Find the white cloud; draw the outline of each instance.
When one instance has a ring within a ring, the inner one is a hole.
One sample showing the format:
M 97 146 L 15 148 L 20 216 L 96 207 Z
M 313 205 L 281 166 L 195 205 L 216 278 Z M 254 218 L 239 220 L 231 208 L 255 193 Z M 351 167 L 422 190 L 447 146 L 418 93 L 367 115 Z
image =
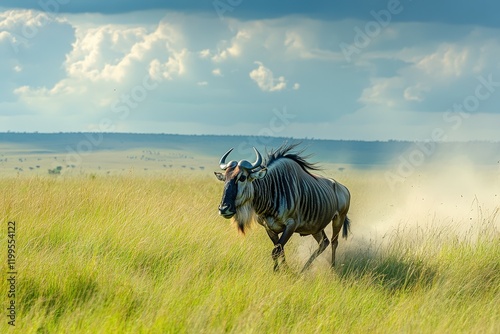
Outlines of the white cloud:
M 184 49 L 179 52 L 174 52 L 168 59 L 165 63 L 162 63 L 156 58 L 151 61 L 149 65 L 149 74 L 152 79 L 159 81 L 163 79 L 171 80 L 177 75 L 182 75 L 185 71 L 184 60 L 187 54 L 187 50 Z
M 12 43 L 14 39 L 14 35 L 13 37 L 12 34 L 7 31 L 0 31 L 0 42 L 7 41 L 11 43 Z
M 159 83 L 165 80 L 170 81 L 182 76 L 186 70 L 186 60 L 190 54 L 184 46 L 183 37 L 179 29 L 161 20 L 153 29 L 137 26 L 130 26 L 118 24 L 110 24 L 94 26 L 76 26 L 75 33 L 76 39 L 63 65 L 67 76 L 51 86 L 38 86 L 24 85 L 13 91 L 25 105 L 47 114 L 62 113 L 72 110 L 81 110 L 89 116 L 94 113 L 109 112 L 110 108 L 116 101 L 120 101 L 120 95 L 112 92 L 121 92 L 130 90 L 129 86 L 136 86 L 153 80 Z
M 423 71 L 427 75 L 434 77 L 443 78 L 457 77 L 461 76 L 463 71 L 468 64 L 471 55 L 468 48 L 464 46 L 462 47 L 446 43 L 438 48 L 434 53 L 427 55 L 418 61 L 415 65 L 416 69 Z
M 293 31 L 287 31 L 285 34 L 284 46 L 286 47 L 286 52 L 288 56 L 293 57 L 297 57 L 304 59 L 316 59 L 321 60 L 340 61 L 344 61 L 345 58 L 342 52 L 323 49 L 319 48 L 314 42 L 310 42 L 312 36 L 308 36 L 304 38 L 303 34 L 310 34 L 310 32 L 304 31 L 295 30 Z
M 258 53 L 271 55 L 273 59 L 292 60 L 322 60 L 340 62 L 345 60 L 341 51 L 337 49 L 333 43 L 329 43 L 329 48 L 322 46 L 320 41 L 322 37 L 323 31 L 340 30 L 334 23 L 326 22 L 319 23 L 305 18 L 287 18 L 267 20 L 242 21 L 232 20 L 230 27 L 232 31 L 236 31 L 232 38 L 221 40 L 215 49 L 210 50 L 212 62 L 221 63 L 233 59 L 245 58 L 244 55 Z M 328 38 L 334 43 L 335 37 L 328 33 Z
M 374 51 L 361 54 L 354 65 L 360 68 L 365 68 L 371 72 L 369 84 L 364 88 L 358 101 L 368 108 L 392 108 L 400 111 L 433 112 L 443 112 L 454 103 L 461 103 L 464 98 L 474 93 L 474 89 L 477 84 L 477 77 L 484 76 L 497 72 L 500 67 L 496 56 L 500 51 L 500 41 L 492 37 L 492 31 L 475 29 L 454 42 L 446 41 L 439 41 L 429 45 L 416 43 L 410 48 L 404 48 L 397 52 L 385 51 Z M 391 75 L 377 75 L 383 68 L 382 64 L 387 64 L 395 59 L 401 61 L 400 68 Z M 481 103 L 481 107 L 492 112 L 492 101 L 497 98 L 492 94 L 492 99 Z M 415 29 L 414 26 L 399 25 L 399 29 Z
M 211 53 L 209 49 L 205 49 L 199 52 L 200 59 L 201 58 L 206 58 L 210 57 Z
M 373 105 L 381 106 L 385 108 L 394 108 L 401 105 L 401 96 L 400 92 L 402 88 L 403 82 L 402 78 L 396 77 L 390 78 L 375 78 L 371 80 L 370 86 L 364 89 L 359 100 L 363 104 L 368 105 L 375 106 Z
M 118 25 L 108 25 L 85 29 L 77 29 L 77 39 L 73 46 L 72 52 L 66 58 L 66 69 L 70 77 L 78 77 L 87 78 L 93 81 L 104 80 L 119 82 L 123 81 L 133 68 L 137 67 L 138 63 L 150 63 L 150 70 L 156 75 L 169 79 L 174 75 L 180 75 L 184 72 L 183 57 L 187 54 L 183 48 L 179 50 L 175 47 L 182 34 L 174 27 L 164 22 L 160 22 L 155 30 L 151 32 L 142 27 L 126 27 Z M 156 58 L 163 58 L 162 55 L 169 55 L 165 62 Z
M 44 12 L 29 10 L 9 10 L 0 12 L 0 29 L 5 30 L 12 30 L 18 28 L 22 28 L 19 32 L 26 38 L 33 38 L 39 28 L 50 23 L 50 22 L 55 21 L 63 22 L 64 19 Z
M 215 76 L 223 76 L 220 68 L 216 68 L 212 70 L 212 74 Z
M 249 30 L 244 29 L 237 32 L 236 36 L 231 40 L 231 44 L 226 41 L 222 41 L 221 44 L 223 45 L 211 59 L 215 62 L 221 62 L 231 57 L 234 58 L 241 56 L 243 48 L 243 46 L 247 41 L 251 39 L 251 34 Z M 225 45 L 230 44 L 227 46 Z
M 423 87 L 423 85 L 421 84 L 415 84 L 417 85 L 407 87 L 404 91 L 404 96 L 405 100 L 411 101 L 415 101 L 419 102 L 424 100 L 424 94 L 429 91 L 429 88 Z
M 286 88 L 286 84 L 285 77 L 281 76 L 275 79 L 273 74 L 271 70 L 267 68 L 260 62 L 256 60 L 255 64 L 257 64 L 259 68 L 252 70 L 249 74 L 250 78 L 255 81 L 261 90 L 267 92 L 271 92 L 278 91 L 282 90 Z
M 32 51 L 31 47 L 39 40 L 44 31 L 50 30 L 61 24 L 68 24 L 65 18 L 60 16 L 34 10 L 7 10 L 0 12 L 0 42 L 8 41 L 10 45 L 10 49 L 17 55 L 22 48 L 24 50 L 28 48 Z
M 297 90 L 300 89 L 300 84 L 298 83 L 294 83 L 293 88 L 293 90 Z

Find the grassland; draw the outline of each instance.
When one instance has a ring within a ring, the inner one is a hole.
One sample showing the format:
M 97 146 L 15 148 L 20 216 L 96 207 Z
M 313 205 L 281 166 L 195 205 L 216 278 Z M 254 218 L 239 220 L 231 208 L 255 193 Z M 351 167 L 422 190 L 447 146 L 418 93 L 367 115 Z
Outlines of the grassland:
M 271 244 L 262 228 L 256 226 L 243 238 L 228 221 L 216 216 L 222 187 L 208 171 L 172 171 L 150 176 L 131 174 L 113 176 L 90 174 L 57 177 L 20 175 L 0 178 L 1 255 L 6 257 L 7 221 L 16 221 L 18 283 L 16 299 L 17 311 L 16 331 L 20 333 L 379 333 L 499 333 L 500 329 L 500 243 L 498 204 L 475 205 L 478 210 L 470 213 L 471 201 L 462 203 L 469 215 L 458 221 L 426 212 L 413 216 L 411 206 L 402 207 L 402 193 L 390 193 L 384 184 L 382 172 L 345 171 L 337 177 L 350 188 L 353 195 L 351 214 L 353 228 L 350 240 L 342 240 L 338 252 L 339 265 L 333 273 L 328 267 L 329 249 L 314 265 L 311 271 L 303 275 L 297 274 L 312 248 L 304 239 L 294 235 L 286 249 L 290 270 L 277 273 L 272 272 Z M 12 330 L 3 314 L 0 323 L 0 333 Z M 6 305 L 7 280 L 1 279 L 2 302 Z M 375 232 L 379 223 L 384 227 L 380 241 Z M 1 273 L 7 273 L 6 261 L 1 261 Z M 414 201 L 413 195 L 404 196 L 405 203 Z M 417 200 L 438 202 L 443 199 L 423 198 Z M 459 225 L 469 223 L 464 233 Z

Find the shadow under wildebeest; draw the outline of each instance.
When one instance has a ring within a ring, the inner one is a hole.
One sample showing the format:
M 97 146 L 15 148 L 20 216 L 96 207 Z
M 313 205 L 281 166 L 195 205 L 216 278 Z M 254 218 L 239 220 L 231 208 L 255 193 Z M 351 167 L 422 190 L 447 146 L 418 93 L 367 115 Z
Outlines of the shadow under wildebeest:
M 355 248 L 347 247 L 343 253 L 342 265 L 336 268 L 336 272 L 342 280 L 348 281 L 357 280 L 366 280 L 374 284 L 390 291 L 410 290 L 416 288 L 431 288 L 436 278 L 436 271 L 430 264 L 414 255 L 408 254 L 402 252 L 398 254 L 393 251 L 381 249 L 372 249 L 371 246 L 363 245 L 359 245 Z

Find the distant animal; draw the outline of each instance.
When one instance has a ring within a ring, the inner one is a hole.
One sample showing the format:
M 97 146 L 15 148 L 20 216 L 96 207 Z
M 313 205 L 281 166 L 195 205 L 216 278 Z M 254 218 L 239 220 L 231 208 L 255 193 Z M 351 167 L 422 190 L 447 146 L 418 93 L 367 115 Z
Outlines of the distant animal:
M 221 158 L 219 164 L 224 173 L 215 172 L 216 177 L 225 183 L 218 214 L 227 219 L 233 218 L 242 234 L 254 219 L 265 228 L 274 245 L 272 256 L 275 271 L 285 264 L 284 247 L 294 232 L 303 236 L 312 235 L 318 243 L 318 248 L 309 258 L 302 270 L 306 270 L 312 263 L 328 246 L 330 242 L 324 230 L 331 221 L 333 223 L 332 248 L 332 269 L 335 264 L 335 254 L 338 243 L 338 237 L 342 227 L 343 237 L 347 238 L 350 227 L 350 221 L 347 216 L 350 204 L 350 194 L 347 188 L 334 180 L 313 174 L 318 168 L 315 164 L 308 162 L 301 152 L 296 153 L 292 152 L 299 144 L 286 144 L 270 152 L 264 162 L 258 150 L 254 147 L 257 158 L 253 164 L 246 160 L 225 162 L 233 148 L 226 152 Z

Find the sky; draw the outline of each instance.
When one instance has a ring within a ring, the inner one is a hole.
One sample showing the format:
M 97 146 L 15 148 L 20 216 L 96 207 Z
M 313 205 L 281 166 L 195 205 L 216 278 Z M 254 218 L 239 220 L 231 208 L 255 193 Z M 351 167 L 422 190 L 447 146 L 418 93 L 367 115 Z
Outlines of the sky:
M 305 138 L 359 140 L 422 140 L 426 141 L 475 140 L 500 141 L 500 19 L 500 2 L 494 1 L 359 0 L 266 2 L 262 0 L 152 1 L 41 0 L 35 1 L 3 0 L 0 8 L 0 132 L 110 132 L 208 134 L 232 134 Z

